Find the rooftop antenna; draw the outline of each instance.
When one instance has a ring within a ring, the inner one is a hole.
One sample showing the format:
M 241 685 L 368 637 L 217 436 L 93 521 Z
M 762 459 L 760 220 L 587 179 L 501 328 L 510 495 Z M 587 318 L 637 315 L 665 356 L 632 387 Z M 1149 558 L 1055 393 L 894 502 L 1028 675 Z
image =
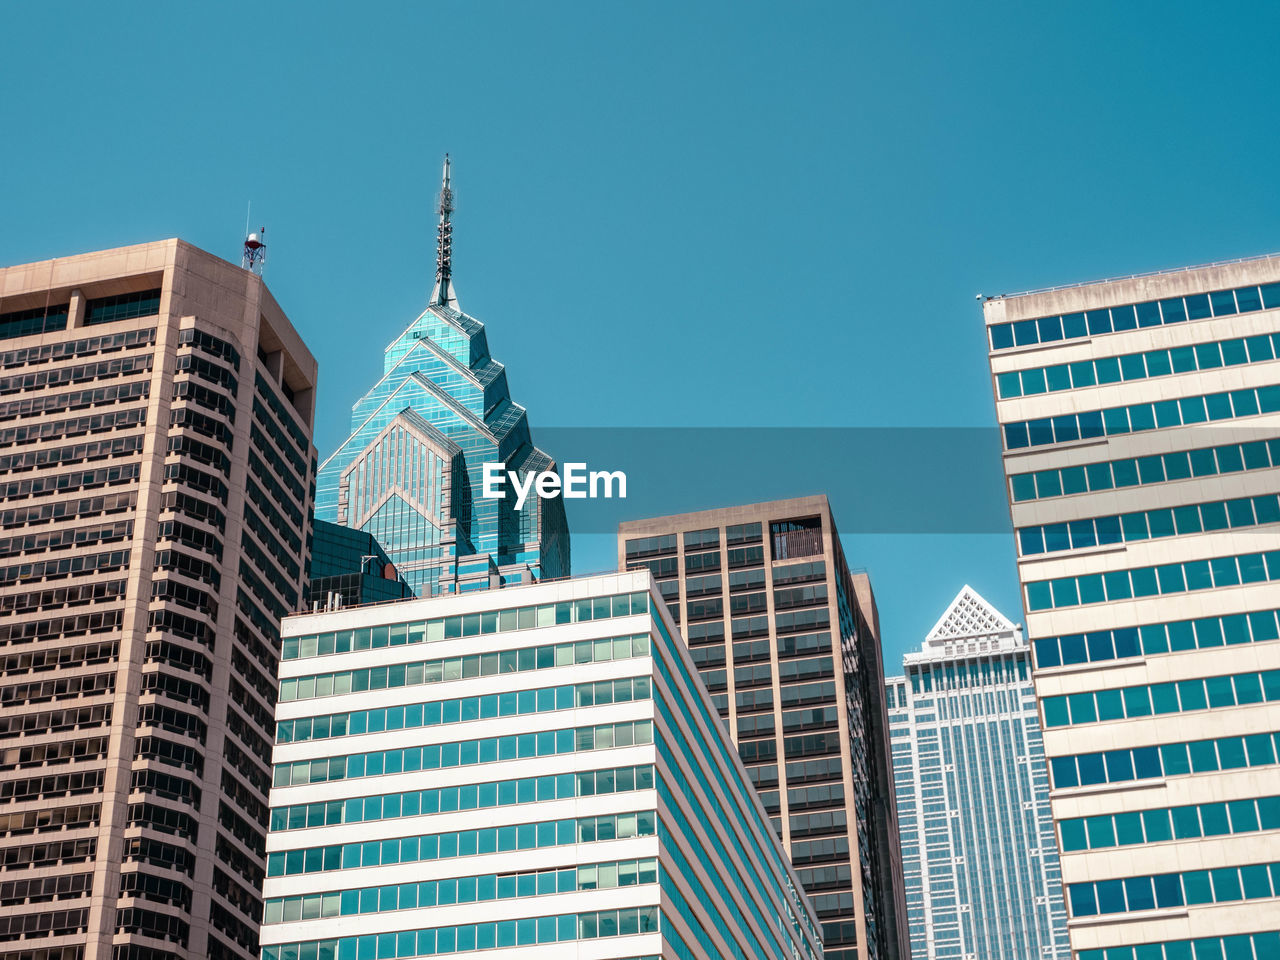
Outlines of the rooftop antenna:
M 250 272 L 261 277 L 265 265 L 266 255 L 265 226 L 257 233 L 248 233 L 246 223 L 246 236 L 243 249 L 242 266 Z
M 435 283 L 429 302 L 429 306 L 446 306 L 456 310 L 458 305 L 451 278 L 451 258 L 452 238 L 451 215 L 454 210 L 454 195 L 451 187 L 450 160 L 446 153 L 442 174 L 442 185 L 438 206 L 439 222 L 437 230 L 437 265 Z

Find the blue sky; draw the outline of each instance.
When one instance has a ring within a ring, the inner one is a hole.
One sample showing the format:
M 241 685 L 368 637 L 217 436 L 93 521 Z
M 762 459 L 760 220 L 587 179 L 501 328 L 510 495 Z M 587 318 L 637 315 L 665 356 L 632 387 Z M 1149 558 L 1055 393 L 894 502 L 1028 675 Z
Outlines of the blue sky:
M 1274 118 L 1276 8 L 1257 4 L 700 4 L 616 3 L 258 4 L 13 5 L 5 11 L 5 56 L 1 58 L 0 263 L 9 264 L 175 235 L 236 260 L 248 199 L 271 244 L 267 281 L 321 361 L 317 446 L 326 455 L 345 433 L 348 407 L 379 374 L 381 348 L 418 313 L 431 287 L 439 161 L 447 150 L 456 158 L 455 274 L 463 308 L 487 323 L 492 348 L 537 427 L 990 427 L 995 421 L 975 296 L 1278 250 L 1274 170 L 1280 137 Z M 747 449 L 723 467 L 722 503 L 829 489 L 852 563 L 870 571 L 879 598 L 888 663 L 914 647 L 964 581 L 1019 619 L 1011 534 L 868 534 L 882 508 L 800 463 L 769 464 L 767 450 Z M 673 464 L 657 463 L 630 481 L 668 492 L 671 512 L 713 505 Z M 594 534 L 574 544 L 578 569 L 601 569 L 613 562 L 612 538 Z M 893 477 L 893 449 L 846 461 L 866 473 Z

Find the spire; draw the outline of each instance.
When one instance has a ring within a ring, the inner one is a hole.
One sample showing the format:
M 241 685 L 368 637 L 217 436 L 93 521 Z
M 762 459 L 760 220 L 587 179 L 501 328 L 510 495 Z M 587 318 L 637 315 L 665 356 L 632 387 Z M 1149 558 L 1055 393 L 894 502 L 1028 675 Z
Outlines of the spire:
M 429 302 L 429 306 L 444 306 L 459 309 L 451 277 L 452 234 L 451 215 L 454 209 L 450 172 L 450 160 L 446 153 L 442 174 L 442 186 L 438 205 L 439 222 L 437 230 L 437 266 L 435 284 Z

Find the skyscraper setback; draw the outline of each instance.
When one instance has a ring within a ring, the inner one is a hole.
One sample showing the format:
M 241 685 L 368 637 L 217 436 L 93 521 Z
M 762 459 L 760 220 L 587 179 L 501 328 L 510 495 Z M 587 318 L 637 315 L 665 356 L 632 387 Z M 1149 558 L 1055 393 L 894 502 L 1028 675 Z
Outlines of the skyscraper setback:
M 1048 779 L 1026 642 L 1019 628 L 966 585 L 928 634 L 921 649 L 905 656 L 904 675 L 886 681 L 912 960 L 938 960 L 949 957 L 980 957 L 989 960 L 1070 960 L 1057 848 L 1050 814 Z
M 397 569 L 419 596 L 453 593 L 569 575 L 569 539 L 562 500 L 532 498 L 517 512 L 513 498 L 482 498 L 484 463 L 499 463 L 520 475 L 556 469 L 555 460 L 533 445 L 525 409 L 511 400 L 504 366 L 491 357 L 483 324 L 460 311 L 452 279 L 452 191 L 449 164 L 446 158 L 440 205 L 436 282 L 427 307 L 385 350 L 383 377 L 352 407 L 351 434 L 320 467 L 316 506 L 317 518 L 367 531 L 384 547 Z
M 165 960 L 256 957 L 280 617 L 299 606 L 316 463 L 311 439 L 316 363 L 259 277 L 175 239 L 0 269 L 0 630 L 4 677 L 0 692 L 0 817 L 6 827 L 0 840 L 0 941 L 0 957 L 53 960 Z
M 1041 715 L 1068 908 L 1071 944 L 1079 960 L 1280 956 L 1280 840 L 1280 624 L 1280 257 L 1266 257 L 999 298 L 984 303 L 996 405 Z
M 691 653 L 823 924 L 825 960 L 864 960 L 908 957 L 897 829 L 889 761 L 877 612 L 867 576 L 850 574 L 826 498 L 817 496 L 621 523 L 619 530 L 619 565 L 630 569 L 648 568 L 690 648 Z

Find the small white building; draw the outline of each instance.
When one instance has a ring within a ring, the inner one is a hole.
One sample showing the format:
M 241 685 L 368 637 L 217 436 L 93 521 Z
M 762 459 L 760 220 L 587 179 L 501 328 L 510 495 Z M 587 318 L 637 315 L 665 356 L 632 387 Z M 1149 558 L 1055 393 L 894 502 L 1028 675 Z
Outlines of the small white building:
M 371 960 L 480 953 L 496 958 L 604 960 L 819 958 L 822 953 L 819 925 L 648 572 L 610 575 L 292 617 L 284 622 L 262 946 L 262 960 Z

